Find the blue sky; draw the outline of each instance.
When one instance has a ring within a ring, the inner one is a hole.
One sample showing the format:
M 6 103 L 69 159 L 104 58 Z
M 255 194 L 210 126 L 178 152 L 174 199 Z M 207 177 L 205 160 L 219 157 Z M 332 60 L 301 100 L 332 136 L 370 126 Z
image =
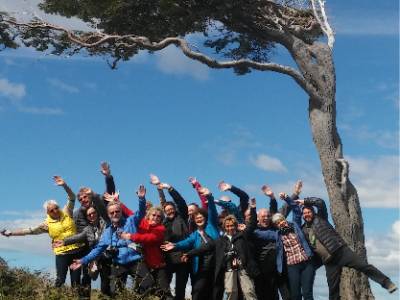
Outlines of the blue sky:
M 155 173 L 181 191 L 188 201 L 198 200 L 187 181 L 187 176 L 195 176 L 219 196 L 216 185 L 222 179 L 243 188 L 256 197 L 260 207 L 266 203 L 258 188 L 264 183 L 270 184 L 276 192 L 289 191 L 296 180 L 302 178 L 304 182 L 304 196 L 318 196 L 327 199 L 322 180 L 318 156 L 313 143 L 308 122 L 306 95 L 289 77 L 269 72 L 254 72 L 245 76 L 235 76 L 231 70 L 211 70 L 182 56 L 177 49 L 170 47 L 160 53 L 150 55 L 142 53 L 130 62 L 120 64 L 118 70 L 110 70 L 104 59 L 55 57 L 24 49 L 0 52 L 0 179 L 3 184 L 2 209 L 0 213 L 0 227 L 19 227 L 39 223 L 44 215 L 41 209 L 42 202 L 52 197 L 65 202 L 65 194 L 51 182 L 51 175 L 61 174 L 75 191 L 84 184 L 102 193 L 104 187 L 98 164 L 104 160 L 109 161 L 123 200 L 131 207 L 136 208 L 135 187 L 142 182 L 147 184 L 150 199 L 156 200 L 156 192 L 148 185 L 148 174 Z M 344 147 L 344 154 L 350 162 L 350 178 L 358 189 L 363 212 L 367 244 L 370 261 L 399 281 L 399 145 L 398 4 L 393 1 L 363 1 L 363 8 L 359 8 L 356 1 L 328 1 L 327 8 L 337 34 L 334 52 L 337 81 L 337 123 Z M 0 255 L 15 265 L 52 270 L 53 264 L 47 236 L 7 239 L 0 237 Z M 0 9 L 20 9 L 25 2 L 6 1 L 0 4 Z M 386 297 L 386 292 L 374 287 L 378 299 L 396 299 L 397 296 Z M 317 284 L 320 299 L 324 299 L 323 273 Z M 276 51 L 277 61 L 287 61 L 286 55 Z

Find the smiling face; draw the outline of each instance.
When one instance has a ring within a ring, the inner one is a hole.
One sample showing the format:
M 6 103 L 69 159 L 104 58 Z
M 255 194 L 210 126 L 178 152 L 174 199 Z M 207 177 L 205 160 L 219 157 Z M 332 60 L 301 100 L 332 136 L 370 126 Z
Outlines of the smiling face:
M 201 213 L 197 213 L 194 218 L 195 223 L 199 229 L 204 229 L 206 223 L 206 219 Z
M 91 204 L 91 193 L 86 192 L 82 192 L 78 194 L 78 199 L 82 207 L 87 208 L 89 208 Z
M 314 217 L 314 213 L 312 209 L 306 207 L 304 208 L 303 209 L 303 219 L 308 223 L 312 222 Z
M 275 224 L 275 225 L 278 229 L 282 229 L 283 228 L 288 227 L 288 221 L 287 223 L 286 219 L 282 219 L 278 221 Z
M 188 212 L 189 218 L 193 219 L 194 215 L 198 212 L 198 206 L 197 206 L 193 204 L 192 204 L 188 206 Z
M 86 214 L 87 220 L 92 224 L 96 222 L 98 218 L 98 216 L 96 211 L 93 207 L 89 207 L 91 208 L 87 209 Z
M 146 215 L 146 219 L 147 219 L 150 226 L 155 226 L 161 224 L 163 217 L 163 213 L 161 208 L 157 207 L 153 207 L 149 209 Z
M 174 206 L 175 205 L 167 204 L 164 208 L 164 212 L 167 218 L 172 220 L 175 216 L 176 214 L 176 210 Z
M 260 211 L 258 213 L 258 222 L 261 227 L 268 227 L 271 223 L 271 215 L 267 209 L 260 209 Z
M 53 219 L 59 219 L 61 215 L 60 209 L 59 209 L 58 205 L 54 204 L 48 204 L 47 207 L 47 214 Z
M 118 224 L 121 218 L 122 214 L 122 213 L 121 209 L 119 205 L 109 205 L 107 208 L 107 212 L 110 219 L 113 224 Z

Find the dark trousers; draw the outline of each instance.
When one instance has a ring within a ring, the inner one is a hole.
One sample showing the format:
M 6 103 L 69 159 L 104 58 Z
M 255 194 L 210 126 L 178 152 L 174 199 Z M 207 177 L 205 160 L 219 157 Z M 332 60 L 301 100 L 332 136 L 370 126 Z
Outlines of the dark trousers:
M 261 272 L 260 273 L 255 280 L 255 287 L 258 300 L 279 300 L 278 289 L 278 273 L 276 269 L 276 258 L 275 253 L 271 253 L 271 255 L 266 256 L 263 260 L 258 260 L 258 264 Z
M 331 261 L 330 261 L 325 265 L 326 271 L 327 280 L 329 288 L 329 300 L 340 300 L 340 279 L 343 266 L 347 267 L 352 268 L 363 273 L 367 276 L 374 281 L 378 283 L 385 288 L 390 284 L 390 279 L 386 276 L 374 266 L 369 264 L 355 253 L 346 245 L 335 252 Z
M 207 271 L 201 271 L 199 270 L 194 276 L 194 283 L 192 286 L 192 300 L 206 300 L 211 299 L 211 298 L 213 294 L 213 270 Z
M 111 260 L 109 260 L 104 258 L 100 258 L 98 261 L 98 265 L 100 278 L 101 282 L 101 293 L 108 296 L 111 296 L 110 284 L 111 268 Z
M 133 276 L 134 285 L 135 287 L 135 282 L 139 281 L 141 279 L 138 276 L 137 272 L 138 266 L 138 261 L 134 261 L 127 264 L 122 265 L 120 264 L 115 264 L 115 263 L 111 265 L 110 286 L 110 292 L 111 296 L 114 296 L 125 287 L 127 277 L 129 274 L 132 278 Z
M 157 287 L 160 288 L 163 293 L 161 299 L 172 299 L 172 293 L 171 295 L 167 272 L 165 268 L 161 268 L 157 269 L 154 269 L 150 271 L 151 274 L 154 280 Z
M 294 265 L 287 265 L 289 283 L 291 298 L 293 300 L 301 300 L 303 295 L 303 300 L 313 300 L 313 287 L 315 275 L 315 269 L 313 264 L 311 260 L 310 260 Z
M 61 287 L 65 282 L 67 274 L 69 267 L 73 262 L 73 260 L 78 258 L 79 257 L 80 257 L 79 253 L 67 253 L 65 254 L 56 255 L 55 257 L 56 271 L 56 279 L 55 286 L 57 287 Z M 71 286 L 75 287 L 79 287 L 81 283 L 81 268 L 78 269 L 74 271 L 70 269 L 70 272 Z
M 187 264 L 183 263 L 181 264 L 168 264 L 167 267 L 168 283 L 170 284 L 172 280 L 173 274 L 174 272 L 175 274 L 175 295 L 174 299 L 177 300 L 184 300 L 185 298 L 185 292 L 189 274 L 190 272 L 190 264 Z M 193 286 L 193 281 L 192 284 Z

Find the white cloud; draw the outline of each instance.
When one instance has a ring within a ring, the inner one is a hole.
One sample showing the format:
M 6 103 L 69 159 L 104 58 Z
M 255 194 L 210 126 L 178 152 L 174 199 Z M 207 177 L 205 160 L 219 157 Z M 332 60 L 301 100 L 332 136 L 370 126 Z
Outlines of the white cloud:
M 2 78 L 4 79 L 0 79 L 0 95 L 2 95 L 13 100 L 17 100 L 23 98 L 26 94 L 25 84 L 13 83 L 8 80 L 8 79 Z
M 18 111 L 31 114 L 40 115 L 59 115 L 64 114 L 63 110 L 59 108 L 39 107 L 19 106 L 17 107 Z
M 46 80 L 52 85 L 62 91 L 64 91 L 70 93 L 78 93 L 79 91 L 80 90 L 76 87 L 66 83 L 58 79 L 54 78 Z
M 380 156 L 373 159 L 350 157 L 348 159 L 350 166 L 350 178 L 358 192 L 361 206 L 366 207 L 399 207 L 399 156 Z
M 266 154 L 260 154 L 255 157 L 250 157 L 250 162 L 255 166 L 260 169 L 267 171 L 278 172 L 287 172 L 287 169 L 279 159 L 268 155 Z
M 208 79 L 209 73 L 208 67 L 205 66 L 198 62 L 192 60 L 184 56 L 178 48 L 174 46 L 170 46 L 165 49 L 157 53 L 157 65 L 160 70 L 165 73 L 170 74 L 189 75 L 196 79 L 200 80 L 204 80 Z

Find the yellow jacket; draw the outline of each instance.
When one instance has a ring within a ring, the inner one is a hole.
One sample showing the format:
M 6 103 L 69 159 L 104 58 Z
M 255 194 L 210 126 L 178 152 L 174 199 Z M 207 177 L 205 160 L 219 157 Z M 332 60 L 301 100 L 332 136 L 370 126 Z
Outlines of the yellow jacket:
M 66 238 L 76 234 L 76 229 L 75 224 L 73 218 L 64 212 L 60 212 L 61 215 L 59 220 L 52 219 L 48 214 L 47 217 L 46 222 L 48 226 L 48 232 L 53 242 L 55 240 L 63 240 Z M 56 247 L 58 248 L 53 248 L 55 255 L 63 254 L 72 250 L 77 249 L 85 245 L 81 243 L 76 243 L 71 245 Z

